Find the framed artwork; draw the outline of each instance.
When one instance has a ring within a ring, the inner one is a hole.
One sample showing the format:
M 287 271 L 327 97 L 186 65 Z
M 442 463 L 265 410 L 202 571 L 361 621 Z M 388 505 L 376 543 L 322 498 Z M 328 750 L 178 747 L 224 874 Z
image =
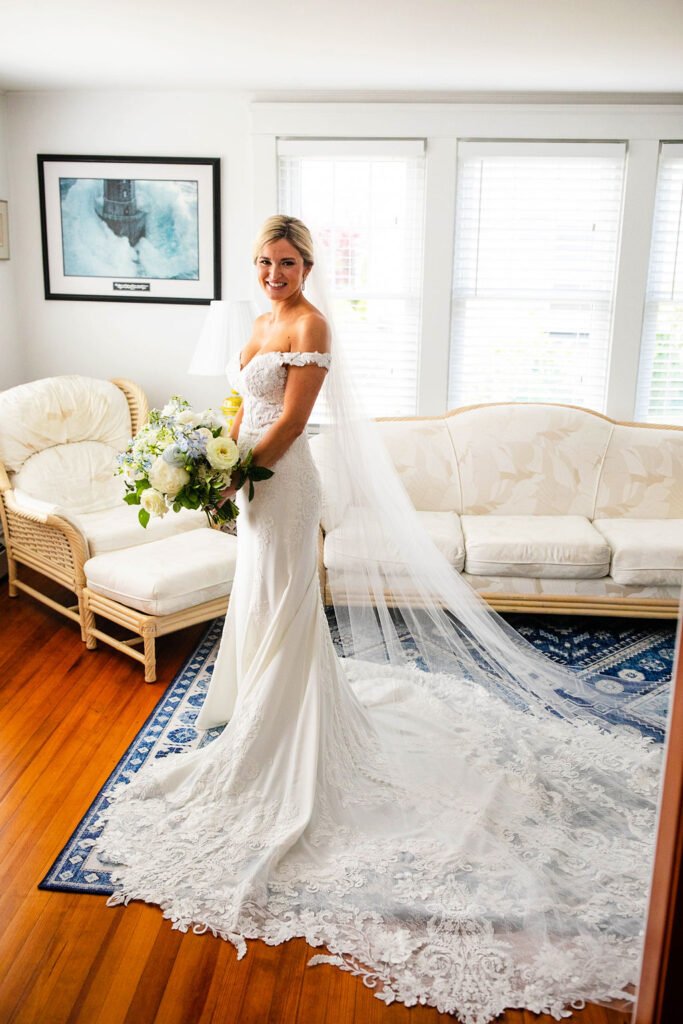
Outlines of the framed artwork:
M 52 299 L 205 304 L 221 297 L 220 190 L 219 158 L 76 156 L 37 154 L 45 298 Z
M 9 246 L 8 210 L 8 200 L 0 200 L 0 259 L 10 259 Z

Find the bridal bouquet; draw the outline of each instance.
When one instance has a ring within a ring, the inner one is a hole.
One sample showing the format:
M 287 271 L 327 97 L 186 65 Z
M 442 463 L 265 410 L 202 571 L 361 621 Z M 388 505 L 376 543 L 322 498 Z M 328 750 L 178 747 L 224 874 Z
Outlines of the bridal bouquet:
M 163 517 L 171 507 L 175 513 L 184 508 L 204 510 L 210 523 L 221 524 L 235 519 L 239 510 L 230 498 L 219 509 L 222 491 L 229 486 L 233 473 L 240 473 L 242 482 L 249 481 L 249 501 L 254 497 L 253 481 L 265 479 L 273 475 L 272 471 L 252 464 L 252 449 L 242 461 L 235 441 L 229 435 L 231 422 L 210 409 L 196 414 L 184 398 L 173 396 L 161 410 L 151 409 L 148 421 L 131 440 L 127 449 L 117 457 L 116 473 L 123 475 L 126 491 L 123 499 L 129 504 L 141 505 L 138 515 L 141 525 L 146 528 L 151 516 Z

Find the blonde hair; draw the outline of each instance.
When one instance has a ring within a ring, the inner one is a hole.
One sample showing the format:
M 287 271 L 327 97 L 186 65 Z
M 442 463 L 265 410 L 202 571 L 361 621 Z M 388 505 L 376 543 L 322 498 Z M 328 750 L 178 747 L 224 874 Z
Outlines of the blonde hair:
M 255 263 L 262 249 L 266 244 L 283 239 L 289 241 L 298 251 L 302 257 L 305 266 L 313 266 L 314 260 L 313 241 L 309 230 L 303 222 L 295 217 L 279 214 L 267 218 L 262 227 L 253 247 L 253 259 Z

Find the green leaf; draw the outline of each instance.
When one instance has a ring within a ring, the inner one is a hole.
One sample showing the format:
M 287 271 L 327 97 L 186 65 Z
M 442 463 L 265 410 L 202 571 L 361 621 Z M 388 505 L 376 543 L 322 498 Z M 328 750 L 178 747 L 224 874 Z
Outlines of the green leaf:
M 125 495 L 123 499 L 127 504 L 131 505 L 136 504 L 140 504 L 140 494 L 136 492 Z
M 262 480 L 270 478 L 274 475 L 273 471 L 265 467 L 257 466 L 250 466 L 250 477 L 254 480 Z
M 249 483 L 249 492 L 248 496 L 250 503 L 253 499 L 254 495 L 254 489 L 253 482 L 250 478 Z
M 141 524 L 144 528 L 146 528 L 150 518 L 150 513 L 142 507 L 138 513 L 138 517 Z

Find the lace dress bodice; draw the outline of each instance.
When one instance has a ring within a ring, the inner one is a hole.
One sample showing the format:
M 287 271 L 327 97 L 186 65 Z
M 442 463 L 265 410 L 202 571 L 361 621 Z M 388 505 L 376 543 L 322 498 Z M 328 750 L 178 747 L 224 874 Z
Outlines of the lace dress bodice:
M 235 353 L 225 369 L 232 386 L 243 396 L 244 410 L 240 433 L 252 435 L 261 433 L 281 415 L 283 408 L 288 366 L 303 366 L 315 364 L 330 370 L 331 353 L 311 352 L 289 352 L 274 350 L 256 354 L 245 366 L 241 366 L 241 353 Z

